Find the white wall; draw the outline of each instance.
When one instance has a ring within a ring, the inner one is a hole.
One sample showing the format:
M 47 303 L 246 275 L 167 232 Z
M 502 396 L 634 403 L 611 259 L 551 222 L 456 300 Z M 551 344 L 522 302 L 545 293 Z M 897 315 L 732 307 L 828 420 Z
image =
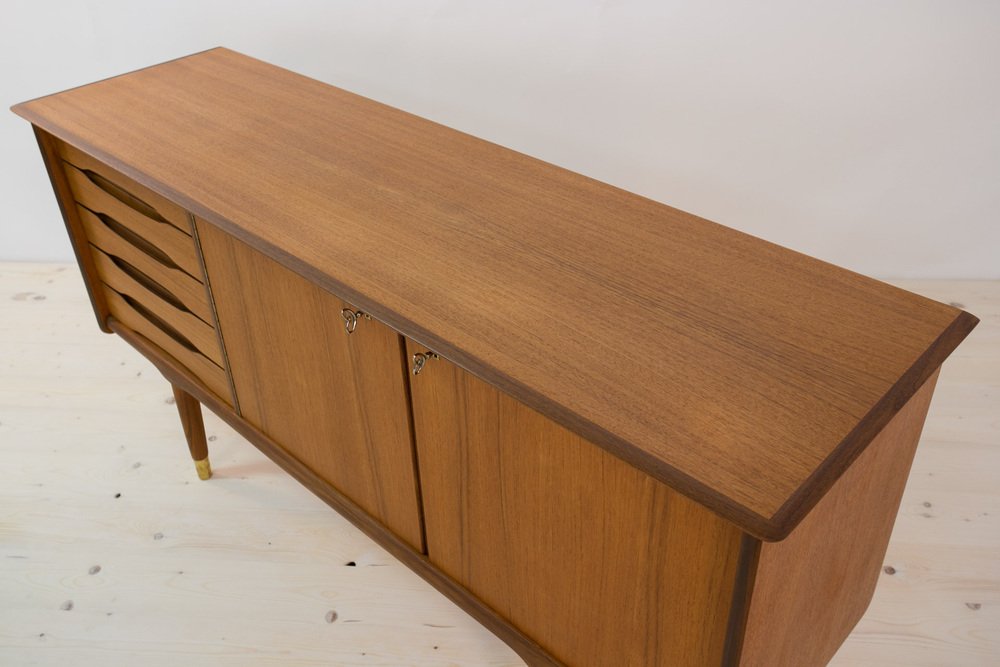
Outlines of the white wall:
M 184 0 L 167 2 L 5 0 L 0 40 L 0 85 L 4 106 L 217 45 L 225 45 L 810 254 L 874 276 L 1000 278 L 1000 1 L 948 0 L 723 2 L 609 1 L 544 2 L 540 0 L 383 2 Z M 28 125 L 10 113 L 0 114 L 0 197 L 0 259 L 68 259 L 72 256 Z

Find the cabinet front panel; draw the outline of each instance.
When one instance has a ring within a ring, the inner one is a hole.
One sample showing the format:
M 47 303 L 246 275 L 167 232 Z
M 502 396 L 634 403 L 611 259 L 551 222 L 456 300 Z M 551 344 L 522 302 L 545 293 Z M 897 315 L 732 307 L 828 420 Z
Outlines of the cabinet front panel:
M 431 358 L 411 382 L 429 560 L 568 665 L 721 665 L 739 558 L 741 532 L 722 519 L 443 359 Z M 407 341 L 409 356 L 427 350 Z
M 349 305 L 208 223 L 195 220 L 242 416 L 416 549 L 423 550 L 401 337 L 378 322 L 361 318 L 350 335 L 346 330 L 342 311 Z

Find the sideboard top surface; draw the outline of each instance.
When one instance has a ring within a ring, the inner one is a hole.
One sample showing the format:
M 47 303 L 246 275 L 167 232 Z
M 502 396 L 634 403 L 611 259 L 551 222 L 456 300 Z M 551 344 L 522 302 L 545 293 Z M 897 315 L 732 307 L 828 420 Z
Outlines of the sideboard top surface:
M 104 161 L 341 296 L 377 318 L 726 517 L 760 538 L 779 539 L 788 533 L 978 321 L 966 313 L 334 87 L 234 52 L 219 48 L 18 105 L 13 110 L 42 129 Z

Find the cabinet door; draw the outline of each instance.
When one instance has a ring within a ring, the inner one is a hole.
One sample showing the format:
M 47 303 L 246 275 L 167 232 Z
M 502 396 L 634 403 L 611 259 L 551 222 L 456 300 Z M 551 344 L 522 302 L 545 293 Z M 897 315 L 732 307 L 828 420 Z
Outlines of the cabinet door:
M 401 336 L 376 321 L 361 319 L 352 334 L 346 332 L 342 311 L 348 304 L 210 224 L 196 220 L 206 267 L 233 378 L 240 415 L 419 551 L 422 547 L 413 447 L 409 419 L 403 344 Z
M 742 535 L 733 525 L 443 359 L 429 359 L 411 384 L 428 553 L 431 561 L 567 665 L 722 665 Z M 408 356 L 426 351 L 408 340 Z

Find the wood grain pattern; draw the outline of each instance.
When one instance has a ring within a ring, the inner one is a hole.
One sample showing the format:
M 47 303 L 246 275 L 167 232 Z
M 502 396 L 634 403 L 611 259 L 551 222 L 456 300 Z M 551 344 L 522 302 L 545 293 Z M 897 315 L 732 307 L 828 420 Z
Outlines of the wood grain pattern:
M 154 283 L 146 283 L 140 272 L 138 281 L 130 272 L 134 269 L 126 265 L 124 269 L 110 256 L 100 249 L 92 246 L 96 266 L 103 281 L 116 292 L 130 296 L 168 323 L 188 340 L 205 356 L 221 367 L 223 363 L 218 337 L 214 328 L 191 312 L 181 301 L 172 295 L 160 291 Z
M 237 415 L 241 414 L 238 399 L 232 377 L 230 364 L 223 339 L 221 335 L 217 311 L 210 281 L 205 267 L 200 238 L 197 233 L 194 216 L 188 212 L 189 220 L 197 252 L 200 269 L 200 274 L 204 282 L 205 293 L 207 302 L 210 308 L 212 317 L 211 324 L 217 336 L 218 346 L 222 353 L 223 366 L 229 387 L 229 394 L 232 398 L 232 406 Z
M 411 382 L 429 560 L 568 665 L 721 665 L 740 548 L 740 531 L 731 524 L 445 360 L 432 360 Z M 410 354 L 424 349 L 409 341 Z
M 218 49 L 16 106 L 15 112 L 233 234 L 560 423 L 763 538 L 777 540 L 788 533 L 978 321 L 969 315 L 461 133 L 224 49 Z
M 787 540 L 762 545 L 752 588 L 740 665 L 747 667 L 820 667 L 827 664 L 867 609 L 874 593 L 890 537 L 937 378 L 936 372 L 900 411 Z
M 347 304 L 217 229 L 195 219 L 207 272 L 212 282 L 222 336 L 229 358 L 242 416 L 420 552 L 423 546 L 400 336 L 375 321 L 362 321 L 353 334 L 346 334 L 341 313 Z
M 86 208 L 78 207 L 77 211 L 87 237 L 92 244 L 107 254 L 121 259 L 133 266 L 167 290 L 181 301 L 191 312 L 204 321 L 211 321 L 211 311 L 204 286 L 199 280 L 176 267 L 165 264 L 158 258 L 127 240 L 100 218 Z

